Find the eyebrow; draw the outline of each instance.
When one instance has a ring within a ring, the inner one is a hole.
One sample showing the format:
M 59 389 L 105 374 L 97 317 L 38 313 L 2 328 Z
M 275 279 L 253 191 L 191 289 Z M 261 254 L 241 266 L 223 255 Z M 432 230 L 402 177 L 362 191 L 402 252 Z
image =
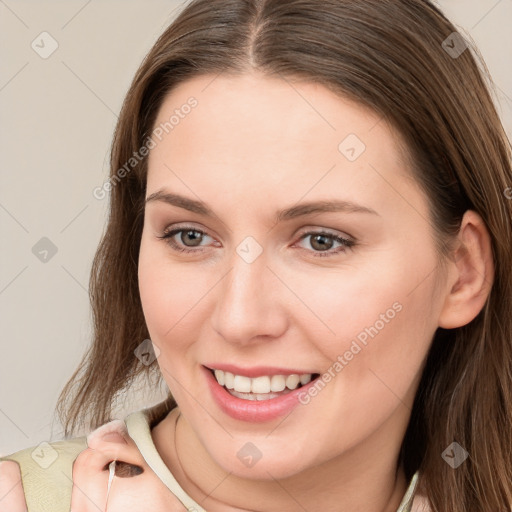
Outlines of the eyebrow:
M 280 222 L 311 214 L 327 212 L 364 213 L 380 216 L 380 214 L 371 208 L 353 202 L 342 200 L 323 200 L 321 201 L 313 201 L 300 204 L 278 211 L 275 217 L 275 223 Z M 145 200 L 145 204 L 152 202 L 158 201 L 182 208 L 195 213 L 205 216 L 215 217 L 214 213 L 204 202 L 186 197 L 178 194 L 170 193 L 162 189 L 149 195 Z

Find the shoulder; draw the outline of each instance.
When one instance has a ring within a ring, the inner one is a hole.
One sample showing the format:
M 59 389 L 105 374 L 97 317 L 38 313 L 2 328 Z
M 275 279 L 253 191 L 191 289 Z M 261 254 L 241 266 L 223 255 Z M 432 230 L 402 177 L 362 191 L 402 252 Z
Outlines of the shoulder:
M 73 484 L 72 477 L 73 462 L 81 452 L 87 448 L 86 437 L 77 437 L 72 439 L 53 442 L 44 442 L 0 458 L 0 461 L 12 461 L 18 464 L 28 510 L 38 510 L 42 512 L 50 511 L 55 512 L 68 512 L 71 499 L 71 493 Z
M 132 442 L 133 453 L 138 452 L 138 443 L 145 444 L 152 425 L 157 424 L 169 411 L 173 405 L 169 399 L 152 407 L 131 413 L 124 420 L 114 420 L 97 428 L 86 436 L 51 442 L 46 442 L 0 457 L 0 462 L 11 461 L 19 467 L 9 464 L 0 469 L 0 490 L 3 490 L 2 484 L 7 488 L 6 492 L 19 487 L 21 497 L 25 497 L 28 512 L 69 512 L 72 500 L 74 476 L 83 477 L 84 485 L 90 481 L 90 467 L 98 463 L 101 468 L 96 468 L 99 474 L 105 462 L 112 455 L 89 447 L 95 443 L 94 439 L 103 433 L 116 430 L 125 431 L 127 423 L 137 442 Z M 7 511 L 1 506 L 6 504 L 0 496 L 0 512 L 12 512 L 9 506 Z
M 0 490 L 7 489 L 0 496 L 0 512 L 17 512 L 1 496 L 9 491 L 11 500 L 16 493 L 16 504 L 25 497 L 26 505 L 19 509 L 27 512 L 69 512 L 73 502 L 73 509 L 82 510 L 78 488 L 82 491 L 89 489 L 107 488 L 110 473 L 104 469 L 114 460 L 121 460 L 148 470 L 146 479 L 139 477 L 140 483 L 144 480 L 155 487 L 155 482 L 149 482 L 153 467 L 164 476 L 163 480 L 175 483 L 171 476 L 165 474 L 165 470 L 158 471 L 161 460 L 152 442 L 151 427 L 163 419 L 172 407 L 167 400 L 155 406 L 131 413 L 124 420 L 113 420 L 97 428 L 86 436 L 52 442 L 45 442 L 0 458 L 0 462 L 5 461 L 13 463 L 0 465 Z M 166 485 L 159 476 L 155 475 L 161 486 Z M 166 488 L 172 492 L 176 485 Z M 125 440 L 120 443 L 118 434 Z

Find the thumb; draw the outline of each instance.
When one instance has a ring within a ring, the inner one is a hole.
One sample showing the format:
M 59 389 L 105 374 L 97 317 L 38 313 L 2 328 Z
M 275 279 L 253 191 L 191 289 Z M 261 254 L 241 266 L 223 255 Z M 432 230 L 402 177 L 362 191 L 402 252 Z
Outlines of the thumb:
M 139 474 L 143 472 L 147 465 L 137 446 L 128 433 L 126 425 L 122 420 L 114 420 L 99 428 L 90 434 L 87 439 L 88 447 L 94 450 L 103 456 L 105 465 L 113 460 L 117 460 L 116 469 L 116 476 L 130 476 L 127 474 L 122 474 L 128 471 L 127 466 L 134 466 L 132 473 Z
M 139 474 L 145 471 L 142 467 L 145 463 L 135 443 L 128 434 L 125 423 L 120 420 L 114 420 L 91 432 L 87 438 L 88 448 L 80 453 L 73 464 L 73 475 L 72 506 L 73 512 L 98 512 L 98 510 L 105 510 L 108 494 L 110 473 L 109 466 L 112 461 L 122 461 L 116 463 L 116 476 L 133 476 L 133 474 L 120 474 L 124 471 Z

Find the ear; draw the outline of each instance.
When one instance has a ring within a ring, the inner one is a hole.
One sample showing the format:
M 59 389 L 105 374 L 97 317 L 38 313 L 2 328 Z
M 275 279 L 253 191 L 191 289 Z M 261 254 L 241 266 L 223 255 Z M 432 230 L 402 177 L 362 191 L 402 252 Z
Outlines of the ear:
M 447 277 L 447 294 L 438 321 L 439 326 L 446 329 L 451 329 L 463 326 L 471 322 L 482 310 L 491 289 L 494 277 L 494 266 L 490 236 L 484 222 L 477 212 L 469 210 L 464 213 L 455 248 L 449 259 Z

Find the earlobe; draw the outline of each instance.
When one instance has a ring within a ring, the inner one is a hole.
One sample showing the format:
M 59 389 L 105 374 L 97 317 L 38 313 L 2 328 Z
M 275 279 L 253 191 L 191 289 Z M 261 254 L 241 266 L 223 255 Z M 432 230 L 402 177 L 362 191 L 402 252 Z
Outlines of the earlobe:
M 494 267 L 490 235 L 480 215 L 472 210 L 468 210 L 464 215 L 458 235 L 456 247 L 448 263 L 449 269 L 445 301 L 438 320 L 439 327 L 450 329 L 460 327 L 469 323 L 477 316 L 484 306 L 491 289 L 494 276 Z

